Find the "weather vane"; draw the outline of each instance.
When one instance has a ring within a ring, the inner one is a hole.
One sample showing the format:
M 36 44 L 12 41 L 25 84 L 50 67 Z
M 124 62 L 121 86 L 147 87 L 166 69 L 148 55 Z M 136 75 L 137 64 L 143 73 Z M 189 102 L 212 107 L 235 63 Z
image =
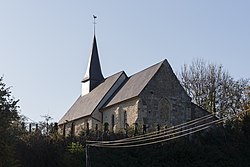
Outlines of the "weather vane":
M 97 16 L 95 15 L 93 15 L 94 23 L 93 21 L 94 29 L 94 36 L 95 34 L 95 25 L 97 24 L 96 21 Z

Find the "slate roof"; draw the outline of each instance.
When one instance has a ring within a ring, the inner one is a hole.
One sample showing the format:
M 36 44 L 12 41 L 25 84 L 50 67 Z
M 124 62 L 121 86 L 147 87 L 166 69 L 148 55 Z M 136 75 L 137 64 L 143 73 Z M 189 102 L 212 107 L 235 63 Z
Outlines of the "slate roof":
M 82 82 L 86 82 L 89 81 L 89 86 L 85 88 L 88 92 L 93 90 L 95 88 L 101 83 L 104 81 L 104 78 L 102 74 L 100 62 L 98 52 L 96 39 L 95 34 L 93 40 L 92 51 L 89 60 L 87 68 L 86 73 L 82 81 Z
M 165 63 L 168 63 L 167 60 L 165 60 L 163 61 L 145 69 L 131 76 L 118 92 L 105 107 L 108 107 L 126 100 L 139 96 L 139 95 L 148 83 L 156 73 L 165 61 Z
M 101 101 L 112 87 L 119 78 L 124 72 L 119 72 L 105 79 L 105 81 L 98 86 L 89 93 L 83 96 L 80 96 L 72 106 L 61 119 L 58 123 L 61 124 L 65 122 L 66 120 L 69 121 L 74 120 L 87 116 L 91 115 Z
M 89 60 L 86 72 L 84 77 L 82 81 L 85 82 L 83 81 L 92 80 L 90 79 L 95 80 L 102 81 L 104 80 L 104 76 L 103 78 L 100 62 L 98 52 L 96 38 L 94 35 L 93 41 L 92 50 Z

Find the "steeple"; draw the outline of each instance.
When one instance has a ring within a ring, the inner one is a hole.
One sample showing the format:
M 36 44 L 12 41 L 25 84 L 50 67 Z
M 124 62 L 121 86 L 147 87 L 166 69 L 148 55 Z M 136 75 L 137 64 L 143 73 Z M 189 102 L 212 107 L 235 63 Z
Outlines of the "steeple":
M 86 72 L 84 77 L 82 81 L 82 96 L 89 93 L 90 92 L 95 88 L 101 83 L 104 81 L 104 78 L 102 74 L 100 62 L 98 52 L 96 38 L 94 34 L 92 49 L 88 64 Z

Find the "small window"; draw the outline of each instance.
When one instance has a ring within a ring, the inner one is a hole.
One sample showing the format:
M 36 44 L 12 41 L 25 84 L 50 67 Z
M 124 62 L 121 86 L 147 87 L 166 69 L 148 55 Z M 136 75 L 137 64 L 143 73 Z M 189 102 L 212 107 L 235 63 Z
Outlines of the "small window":
M 63 137 L 67 136 L 66 135 L 66 123 L 64 123 L 63 126 Z
M 98 124 L 96 124 L 95 129 L 97 132 L 98 130 Z
M 89 128 L 89 123 L 87 123 L 86 126 L 87 126 L 86 133 L 88 136 L 90 131 Z
M 127 113 L 128 112 L 124 111 L 124 128 L 126 128 L 127 124 Z
M 104 124 L 104 132 L 107 132 L 109 129 L 109 125 L 106 121 Z
M 73 122 L 71 124 L 71 136 L 74 136 L 75 134 L 75 126 Z
M 88 131 L 89 129 L 89 123 L 87 121 L 86 127 Z
M 135 123 L 134 131 L 134 135 L 135 137 L 138 133 L 138 123 Z
M 112 130 L 114 128 L 115 122 L 114 114 L 112 114 Z

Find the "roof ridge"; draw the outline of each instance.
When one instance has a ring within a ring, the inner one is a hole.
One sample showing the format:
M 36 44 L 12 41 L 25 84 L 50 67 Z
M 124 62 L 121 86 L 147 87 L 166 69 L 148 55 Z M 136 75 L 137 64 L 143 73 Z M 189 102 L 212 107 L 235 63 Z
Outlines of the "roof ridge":
M 159 62 L 144 69 L 133 74 L 134 75 L 129 76 L 129 78 L 135 75 L 137 75 L 137 74 L 145 71 L 158 65 L 159 65 L 159 67 L 166 61 L 168 60 L 164 59 L 163 61 Z
M 105 80 L 109 78 L 115 76 L 113 75 L 118 75 L 120 73 L 124 73 L 127 77 L 127 75 L 124 70 L 117 72 L 105 78 Z
M 152 80 L 153 76 L 157 73 L 164 63 L 165 61 L 167 64 L 167 60 L 166 59 L 162 61 L 149 67 L 130 76 L 124 84 L 110 101 L 106 105 L 106 107 L 109 107 L 122 101 L 138 96 L 148 83 Z

